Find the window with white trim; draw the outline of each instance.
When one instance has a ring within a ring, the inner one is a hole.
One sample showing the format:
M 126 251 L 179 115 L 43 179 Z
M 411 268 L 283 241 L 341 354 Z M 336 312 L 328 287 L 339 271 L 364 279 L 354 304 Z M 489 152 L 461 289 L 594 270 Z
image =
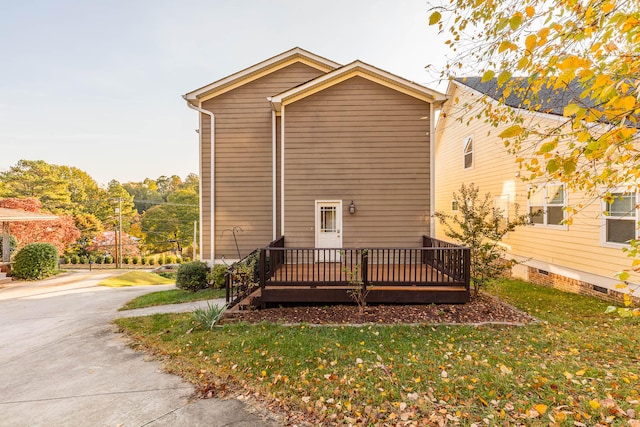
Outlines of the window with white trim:
M 465 138 L 463 145 L 463 159 L 464 169 L 468 169 L 473 168 L 474 164 L 474 146 L 473 137 L 469 136 L 470 137 Z
M 628 244 L 637 237 L 637 193 L 633 192 L 611 192 L 612 199 L 606 202 L 604 208 L 604 228 L 603 233 L 604 243 L 611 244 Z
M 566 197 L 565 189 L 563 184 L 549 183 L 541 187 L 531 188 L 529 198 L 529 213 L 531 223 L 548 226 L 563 226 L 562 222 L 565 217 Z

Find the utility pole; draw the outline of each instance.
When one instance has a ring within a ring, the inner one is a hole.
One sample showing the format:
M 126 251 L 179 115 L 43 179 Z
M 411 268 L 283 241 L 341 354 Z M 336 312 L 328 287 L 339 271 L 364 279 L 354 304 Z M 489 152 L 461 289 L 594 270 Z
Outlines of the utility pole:
M 195 261 L 196 261 L 196 237 L 197 221 L 194 221 L 193 235 L 192 250 L 192 260 Z
M 119 218 L 119 252 L 118 250 L 119 262 L 120 266 L 122 266 L 123 246 L 122 224 L 122 198 L 118 198 L 118 202 L 119 204 L 118 208 Z

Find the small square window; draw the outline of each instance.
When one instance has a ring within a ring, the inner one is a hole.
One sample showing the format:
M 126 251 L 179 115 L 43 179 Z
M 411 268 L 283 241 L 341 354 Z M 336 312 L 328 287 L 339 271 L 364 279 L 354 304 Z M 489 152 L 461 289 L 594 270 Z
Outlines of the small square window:
M 454 211 L 458 211 L 459 209 L 459 202 L 457 200 L 453 200 L 451 203 L 451 210 Z

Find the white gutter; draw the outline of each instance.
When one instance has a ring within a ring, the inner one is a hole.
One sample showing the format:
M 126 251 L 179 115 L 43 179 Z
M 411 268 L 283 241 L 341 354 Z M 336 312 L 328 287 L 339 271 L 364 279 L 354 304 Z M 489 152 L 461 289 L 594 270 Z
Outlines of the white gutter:
M 277 189 L 276 191 L 277 185 L 276 181 L 277 179 L 277 151 L 276 146 L 277 142 L 276 123 L 276 114 L 275 110 L 272 110 L 272 229 L 272 240 L 276 240 L 277 236 Z
M 429 234 L 431 237 L 435 236 L 436 225 L 435 208 L 435 169 L 436 165 L 435 158 L 435 107 L 434 103 L 430 103 L 430 117 L 429 144 L 430 156 L 429 160 L 430 172 L 430 190 L 429 201 L 430 207 L 429 211 L 430 219 L 430 227 Z
M 281 183 L 280 181 L 281 189 L 280 193 L 281 195 L 281 231 L 280 235 L 284 236 L 285 234 L 285 172 L 285 108 L 286 107 L 282 106 L 281 111 L 281 172 Z
M 210 142 L 211 146 L 210 161 L 211 174 L 210 191 L 211 216 L 210 239 L 210 256 L 211 266 L 215 263 L 215 191 L 215 117 L 212 112 L 202 109 L 201 106 L 196 106 L 184 95 L 183 97 L 187 102 L 188 107 L 210 117 Z M 199 118 L 200 130 L 199 128 L 200 170 L 199 181 L 201 192 L 203 188 L 202 162 L 203 164 L 202 153 L 202 143 L 203 139 L 202 128 L 202 114 Z M 200 247 L 202 252 L 203 218 L 204 211 L 203 206 L 202 197 L 200 197 Z M 203 255 L 201 251 L 201 259 Z

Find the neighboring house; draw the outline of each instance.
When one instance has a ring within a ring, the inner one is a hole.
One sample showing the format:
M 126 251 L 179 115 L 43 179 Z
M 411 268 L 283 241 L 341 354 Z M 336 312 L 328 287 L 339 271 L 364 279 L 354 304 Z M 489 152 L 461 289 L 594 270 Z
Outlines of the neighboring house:
M 189 107 L 199 112 L 201 199 L 201 258 L 210 263 L 236 260 L 282 236 L 286 236 L 286 247 L 334 248 L 401 247 L 417 248 L 423 246 L 423 235 L 433 234 L 433 141 L 435 112 L 446 99 L 443 94 L 359 61 L 344 66 L 299 48 L 295 48 L 184 95 Z
M 605 205 L 582 194 L 568 191 L 560 182 L 547 182 L 527 183 L 520 179 L 519 167 L 514 156 L 507 153 L 502 139 L 497 136 L 504 128 L 494 128 L 477 116 L 482 107 L 478 100 L 488 95 L 493 103 L 502 96 L 501 90 L 496 87 L 495 80 L 483 83 L 478 76 L 451 81 L 447 93 L 449 100 L 444 106 L 437 125 L 436 140 L 436 207 L 439 212 L 455 213 L 456 205 L 452 194 L 458 191 L 462 183 L 473 183 L 479 187 L 481 196 L 490 191 L 494 199 L 495 207 L 505 212 L 509 218 L 519 214 L 530 214 L 533 225 L 520 228 L 510 233 L 503 241 L 509 256 L 523 263 L 514 268 L 514 275 L 531 281 L 572 291 L 620 300 L 622 290 L 616 286 L 619 282 L 614 276 L 616 272 L 630 268 L 632 260 L 621 250 L 630 240 L 637 238 L 638 202 L 637 194 L 619 190 L 612 205 Z M 582 91 L 570 86 L 567 90 L 560 92 L 548 91 L 541 94 L 539 112 L 534 113 L 519 110 L 525 117 L 525 123 L 533 123 L 544 126 L 557 126 L 561 121 L 564 106 Z M 575 216 L 571 225 L 564 224 L 566 205 L 577 206 L 582 204 L 582 208 Z M 507 98 L 507 105 L 518 110 L 519 101 L 514 95 Z M 444 238 L 443 228 L 437 227 L 437 238 Z M 637 276 L 632 276 L 632 282 L 640 283 Z

